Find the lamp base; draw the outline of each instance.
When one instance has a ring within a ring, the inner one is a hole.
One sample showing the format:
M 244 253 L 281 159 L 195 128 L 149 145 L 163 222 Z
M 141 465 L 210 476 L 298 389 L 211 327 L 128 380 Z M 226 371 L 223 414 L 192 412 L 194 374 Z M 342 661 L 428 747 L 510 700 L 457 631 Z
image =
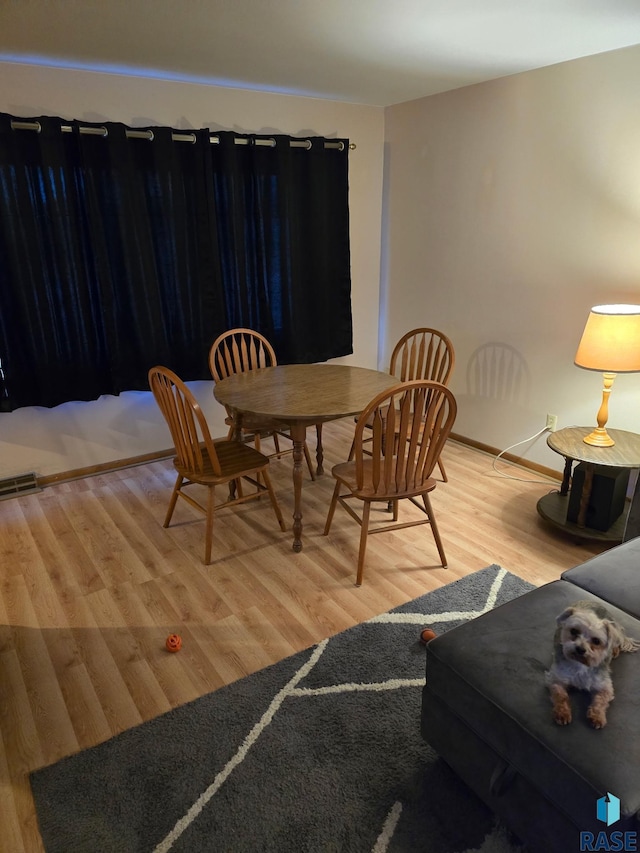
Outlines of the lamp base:
M 613 446 L 615 442 L 608 434 L 604 427 L 597 427 L 588 435 L 583 438 L 583 442 L 592 446 L 605 447 Z

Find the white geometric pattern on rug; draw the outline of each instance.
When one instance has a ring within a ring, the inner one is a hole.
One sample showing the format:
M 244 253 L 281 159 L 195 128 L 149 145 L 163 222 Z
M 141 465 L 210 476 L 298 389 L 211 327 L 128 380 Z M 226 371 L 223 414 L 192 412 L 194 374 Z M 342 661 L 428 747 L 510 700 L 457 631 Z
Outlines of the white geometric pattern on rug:
M 311 672 L 330 641 L 330 637 L 318 644 L 308 660 L 276 695 L 261 718 L 251 730 L 231 759 L 168 834 L 156 847 L 154 853 L 166 853 L 197 818 L 236 767 L 242 763 L 251 748 L 275 717 L 286 698 L 305 697 L 348 692 L 395 690 L 408 687 L 422 687 L 425 679 L 394 679 L 376 683 L 351 683 L 332 685 L 314 689 L 297 688 L 297 684 Z M 366 620 L 370 623 L 391 623 L 420 624 L 473 619 L 494 608 L 503 580 L 509 573 L 504 569 L 500 568 L 491 586 L 484 606 L 480 609 L 465 611 L 453 611 L 437 614 L 386 613 Z M 401 805 L 396 803 L 388 816 L 374 849 L 375 853 L 384 853 L 393 835 L 393 829 L 400 817 Z M 484 843 L 491 841 L 489 836 Z
M 503 582 L 508 573 L 505 569 L 500 568 L 489 591 L 485 604 L 481 609 L 462 611 L 452 611 L 435 614 L 428 614 L 428 620 L 432 623 L 439 623 L 451 621 L 470 620 L 486 613 L 494 608 Z M 384 613 L 366 621 L 371 623 L 388 624 L 424 624 L 426 614 L 414 613 L 402 613 Z

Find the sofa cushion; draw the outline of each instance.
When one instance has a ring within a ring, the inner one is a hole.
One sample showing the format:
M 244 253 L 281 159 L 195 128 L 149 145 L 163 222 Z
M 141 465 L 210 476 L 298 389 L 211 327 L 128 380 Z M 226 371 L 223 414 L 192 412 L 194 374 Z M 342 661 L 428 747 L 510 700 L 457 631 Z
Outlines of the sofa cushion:
M 589 591 L 600 598 L 633 615 L 640 618 L 640 538 L 629 541 L 605 552 L 563 573 L 562 579 Z

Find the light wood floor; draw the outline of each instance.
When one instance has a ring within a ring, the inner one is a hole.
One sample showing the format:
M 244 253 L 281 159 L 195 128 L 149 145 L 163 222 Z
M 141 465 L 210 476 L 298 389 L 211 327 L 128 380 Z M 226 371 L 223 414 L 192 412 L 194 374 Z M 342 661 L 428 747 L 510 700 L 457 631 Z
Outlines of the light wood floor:
M 291 456 L 273 462 L 270 470 L 290 530 L 281 534 L 266 499 L 220 513 L 213 565 L 202 566 L 203 522 L 181 501 L 170 529 L 161 528 L 174 476 L 169 460 L 49 487 L 37 494 L 0 502 L 0 850 L 7 853 L 42 850 L 28 779 L 29 772 L 87 747 L 266 666 L 357 623 L 494 562 L 537 585 L 556 579 L 562 571 L 605 549 L 600 545 L 582 545 L 543 524 L 535 509 L 536 500 L 558 484 L 505 479 L 494 472 L 490 455 L 450 442 L 443 456 L 450 483 L 438 485 L 432 497 L 450 566 L 442 570 L 428 526 L 370 537 L 363 587 L 354 587 L 359 528 L 339 506 L 329 538 L 321 535 L 332 490 L 331 464 L 346 459 L 354 425 L 348 420 L 324 426 L 325 475 L 312 483 L 307 476 L 303 487 L 304 549 L 297 555 L 291 549 Z M 163 649 L 169 632 L 182 635 L 183 650 L 173 655 Z M 501 461 L 499 468 L 528 481 L 541 477 Z

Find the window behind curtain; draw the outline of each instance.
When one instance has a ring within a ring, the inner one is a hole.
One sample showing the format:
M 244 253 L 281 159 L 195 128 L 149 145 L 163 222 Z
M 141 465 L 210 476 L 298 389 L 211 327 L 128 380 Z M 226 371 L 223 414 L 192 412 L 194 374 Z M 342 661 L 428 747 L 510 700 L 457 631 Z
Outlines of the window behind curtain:
M 325 147 L 325 140 L 313 137 L 310 150 L 290 146 L 291 137 L 273 136 L 274 144 L 258 145 L 255 138 L 222 131 L 213 145 L 208 130 L 194 132 L 192 142 L 173 141 L 171 128 L 152 128 L 154 140 L 129 138 L 122 124 L 106 123 L 106 136 L 80 133 L 80 123 L 39 117 L 40 132 L 12 129 L 12 117 L 0 113 L 0 406 L 5 410 L 34 405 L 52 406 L 71 400 L 88 400 L 126 390 L 147 390 L 147 370 L 157 362 L 169 366 L 186 380 L 208 378 L 208 347 L 219 333 L 237 325 L 255 328 L 271 340 L 281 363 L 320 361 L 352 352 L 348 199 L 348 142 L 341 139 L 343 150 Z M 61 131 L 62 124 L 71 125 L 72 133 Z

